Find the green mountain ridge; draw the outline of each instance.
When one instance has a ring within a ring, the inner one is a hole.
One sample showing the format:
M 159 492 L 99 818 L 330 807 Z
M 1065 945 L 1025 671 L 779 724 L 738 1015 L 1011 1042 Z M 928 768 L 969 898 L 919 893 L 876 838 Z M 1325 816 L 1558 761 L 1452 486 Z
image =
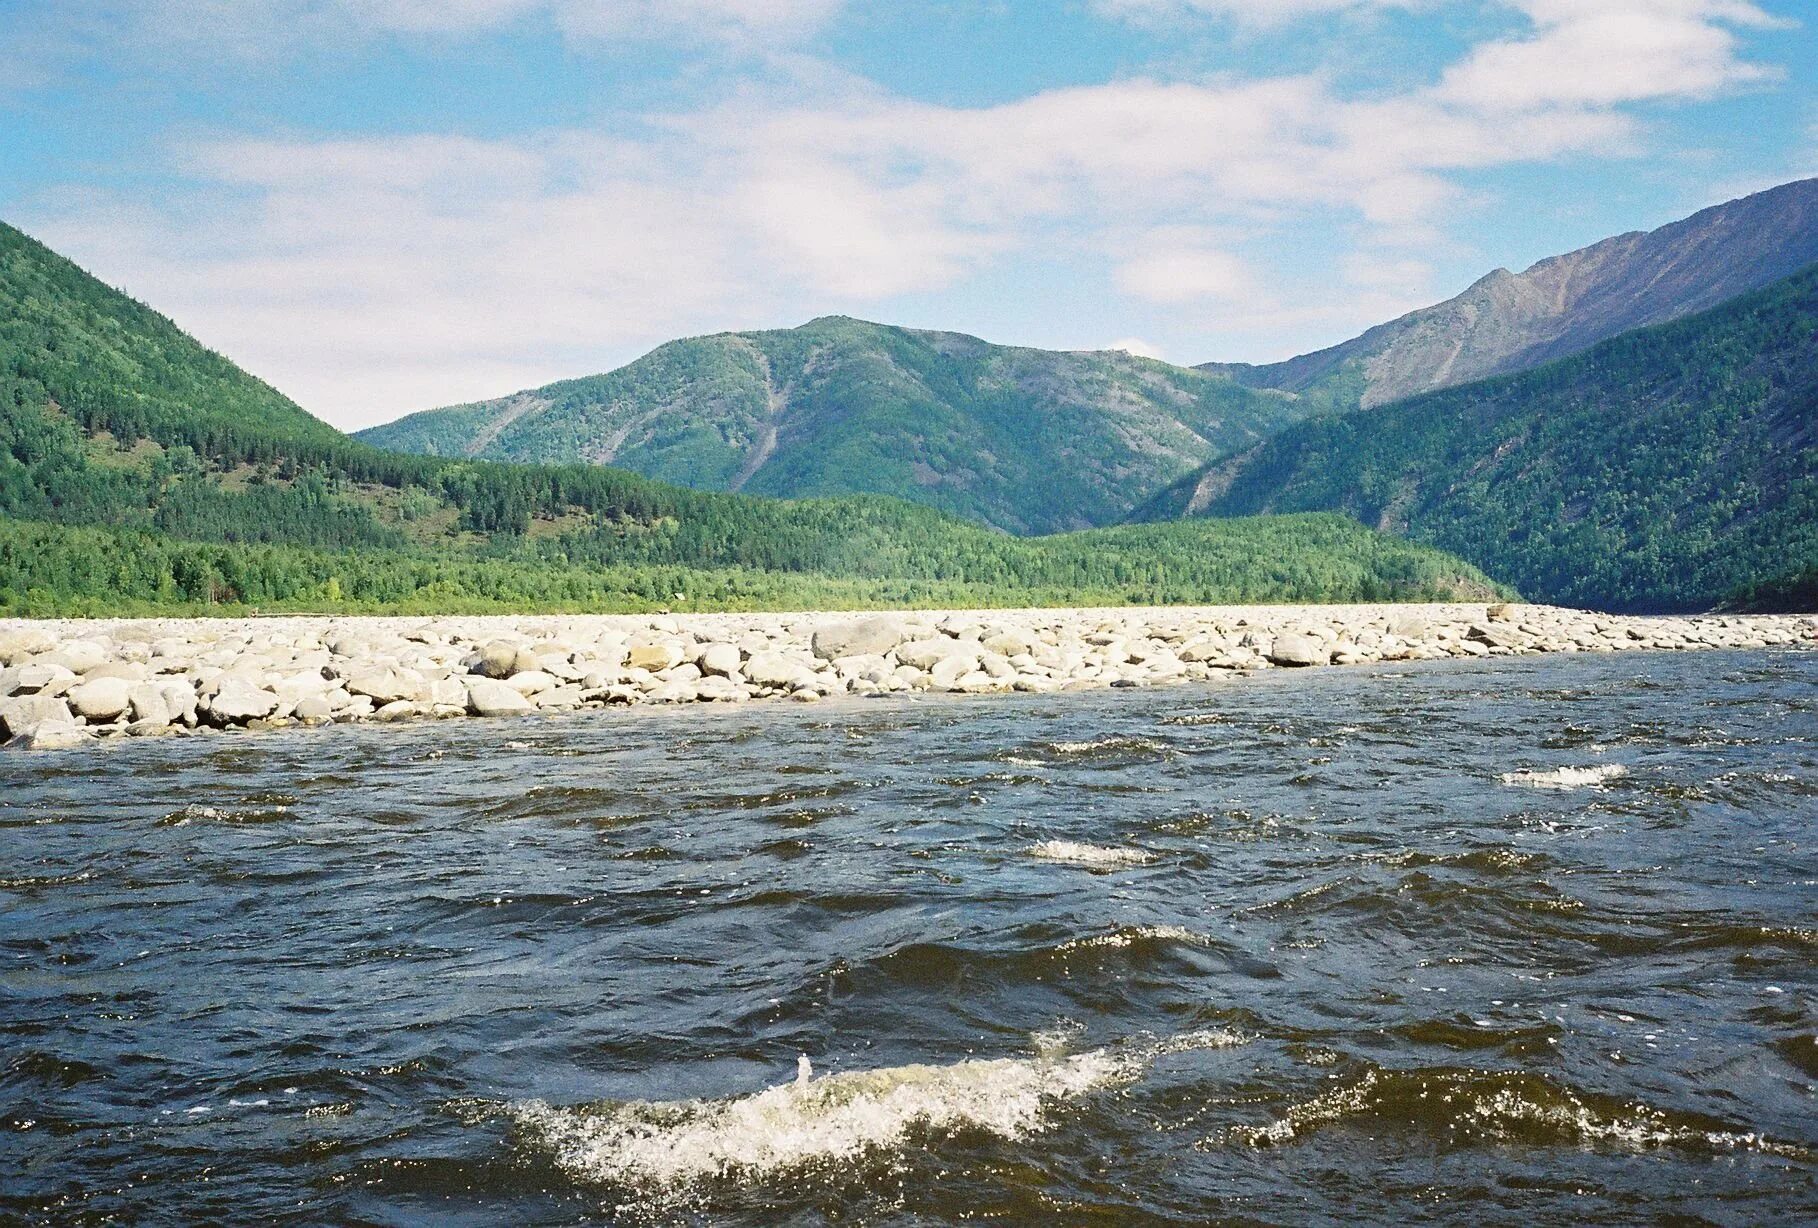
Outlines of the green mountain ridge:
M 1737 592 L 1797 593 L 1818 566 L 1818 265 L 1701 314 L 1625 334 L 1542 367 L 1356 412 L 1307 420 L 1252 450 L 1175 484 L 1140 510 L 1135 520 L 1339 510 L 1371 526 L 1456 552 L 1536 599 L 1614 608 L 1667 609 L 1709 606 Z
M 1058 352 L 994 345 L 963 334 L 914 330 L 832 316 L 792 329 L 720 334 L 672 342 L 617 370 L 481 402 L 423 412 L 359 433 L 364 442 L 405 452 L 543 463 L 608 463 L 690 487 L 791 497 L 858 492 L 890 494 L 1018 534 L 1046 533 L 1126 521 L 1171 484 L 1224 462 L 1298 422 L 1535 367 L 1628 331 L 1713 307 L 1818 262 L 1818 179 L 1791 183 L 1707 209 L 1653 231 L 1623 234 L 1513 273 L 1498 268 L 1454 299 L 1385 323 L 1342 345 L 1268 366 L 1216 363 L 1188 369 L 1116 352 Z
M 67 615 L 278 609 L 422 612 L 807 607 L 1469 598 L 1503 591 L 1466 563 L 1329 516 L 1271 518 L 1227 524 L 1123 527 L 1037 539 L 1015 539 L 920 506 L 875 496 L 790 501 L 696 491 L 599 465 L 537 466 L 389 453 L 349 439 L 178 330 L 169 320 L 104 285 L 21 232 L 0 224 L 0 614 Z
M 10 360 L 5 376 L 22 397 L 26 387 L 54 390 L 61 408 L 80 415 L 101 407 L 124 430 L 182 419 L 194 427 L 321 443 L 344 438 L 341 433 L 308 413 L 280 392 L 199 344 L 159 313 L 94 279 L 70 261 L 0 221 L 0 349 Z
M 909 329 L 832 316 L 791 329 L 720 334 L 671 342 L 620 369 L 483 402 L 420 413 L 358 433 L 362 441 L 404 452 L 544 463 L 611 463 L 655 478 L 700 488 L 790 497 L 852 493 L 887 493 L 1019 534 L 1064 531 L 1120 521 L 1144 495 L 1211 459 L 1249 446 L 1302 415 L 1295 397 L 1246 388 L 1228 379 L 1115 351 L 1061 352 L 994 345 L 967 335 Z

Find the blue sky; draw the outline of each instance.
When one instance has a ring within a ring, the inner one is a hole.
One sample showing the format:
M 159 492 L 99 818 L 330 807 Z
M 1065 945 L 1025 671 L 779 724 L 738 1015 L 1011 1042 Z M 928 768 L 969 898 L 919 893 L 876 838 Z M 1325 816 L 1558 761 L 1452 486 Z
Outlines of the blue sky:
M 1380 320 L 1453 294 L 1476 278 L 1818 170 L 1818 10 L 1801 0 L 926 0 L 0 0 L 0 217 L 44 239 L 344 428 L 617 366 L 669 338 L 724 329 L 783 327 L 831 312 L 1059 349 L 1121 346 L 1182 362 L 1274 359 L 1337 342 Z

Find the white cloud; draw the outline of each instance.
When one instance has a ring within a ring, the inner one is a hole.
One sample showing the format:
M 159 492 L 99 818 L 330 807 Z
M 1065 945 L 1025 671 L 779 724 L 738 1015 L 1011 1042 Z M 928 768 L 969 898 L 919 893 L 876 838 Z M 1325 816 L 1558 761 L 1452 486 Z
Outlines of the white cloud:
M 1133 79 L 1042 92 L 1003 104 L 969 107 L 914 102 L 829 74 L 809 99 L 756 95 L 678 115 L 629 117 L 618 135 L 576 129 L 494 141 L 431 135 L 195 142 L 181 150 L 179 187 L 138 201 L 92 196 L 47 203 L 30 220 L 42 236 L 161 308 L 338 424 L 363 424 L 407 409 L 494 394 L 611 365 L 671 336 L 875 307 L 897 296 L 938 292 L 1008 262 L 1058 257 L 1110 270 L 1110 290 L 1141 311 L 1160 303 L 1210 328 L 1257 335 L 1368 324 L 1430 300 L 1432 272 L 1397 246 L 1435 240 L 1449 211 L 1467 202 L 1461 172 L 1582 154 L 1625 155 L 1641 147 L 1630 100 L 1700 96 L 1756 79 L 1733 39 L 1733 26 L 1766 19 L 1739 0 L 1657 0 L 1654 33 L 1634 35 L 1634 4 L 1611 0 L 1520 0 L 1533 33 L 1478 46 L 1431 87 L 1352 98 L 1316 74 L 1184 83 Z M 643 0 L 581 6 L 577 0 L 373 0 L 365 19 L 390 28 L 480 28 L 585 8 L 600 22 L 636 14 Z M 1276 289 L 1250 245 L 1290 227 L 1316 225 L 1351 238 L 1338 260 L 1346 291 Z M 831 15 L 837 0 L 675 0 L 664 12 L 784 30 Z M 1534 60 L 1542 44 L 1561 53 L 1551 70 Z
M 755 158 L 732 193 L 726 221 L 749 229 L 754 241 L 770 251 L 782 277 L 813 287 L 818 293 L 857 300 L 877 300 L 896 294 L 948 286 L 1006 245 L 1004 236 L 951 219 L 941 185 L 924 182 L 899 185 L 879 184 L 854 168 L 827 163 L 797 151 L 776 161 Z
M 631 42 L 717 43 L 732 49 L 785 43 L 813 33 L 837 15 L 845 0 L 86 0 L 79 5 L 58 0 L 20 0 L 13 12 L 0 12 L 0 38 L 27 52 L 18 58 L 40 66 L 98 57 L 117 64 L 138 58 L 149 62 L 167 58 L 172 47 L 206 60 L 277 61 L 310 47 L 342 48 L 380 37 L 465 40 L 536 22 L 546 22 L 584 50 Z M 31 81 L 0 83 L 26 89 L 55 83 L 57 76 L 47 68 Z
M 1486 110 L 1513 111 L 1546 106 L 1604 106 L 1660 98 L 1703 98 L 1733 87 L 1771 78 L 1770 69 L 1742 60 L 1733 26 L 1764 27 L 1776 24 L 1763 10 L 1742 0 L 1511 0 L 1534 24 L 1530 37 L 1486 42 L 1445 73 L 1437 92 L 1442 99 Z
M 1220 246 L 1214 236 L 1204 227 L 1174 226 L 1154 228 L 1140 237 L 1115 269 L 1114 280 L 1120 292 L 1154 303 L 1183 304 L 1208 301 L 1227 302 L 1255 295 L 1258 281 L 1246 263 Z
M 812 32 L 831 20 L 843 6 L 843 0 L 545 0 L 552 3 L 558 23 L 572 35 L 597 37 L 635 37 L 650 30 L 679 29 L 719 38 L 796 37 Z
M 157 305 L 211 344 L 227 350 L 326 417 L 357 424 L 426 402 L 464 400 L 582 371 L 626 342 L 645 346 L 722 319 L 717 313 L 773 307 L 716 204 L 684 181 L 652 176 L 639 151 L 584 136 L 564 134 L 526 144 L 431 138 L 321 143 L 236 142 L 197 149 L 189 163 L 204 178 L 197 195 L 216 199 L 210 181 L 253 190 L 248 203 L 195 214 L 184 200 L 163 211 L 102 197 L 64 204 L 43 235 Z
M 1132 337 L 1118 340 L 1103 348 L 1123 352 L 1133 356 L 1161 361 L 1167 361 L 1166 356 L 1160 347 L 1142 339 Z
M 1430 6 L 1435 0 L 1096 0 L 1095 7 L 1106 15 L 1138 22 L 1155 23 L 1200 17 L 1228 19 L 1251 26 L 1270 27 L 1315 16 L 1370 13 L 1391 10 L 1414 10 Z

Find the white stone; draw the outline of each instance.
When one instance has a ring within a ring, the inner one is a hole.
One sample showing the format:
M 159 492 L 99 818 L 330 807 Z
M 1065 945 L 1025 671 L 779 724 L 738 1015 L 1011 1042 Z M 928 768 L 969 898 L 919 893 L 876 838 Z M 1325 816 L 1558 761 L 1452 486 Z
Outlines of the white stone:
M 508 641 L 499 640 L 487 643 L 478 650 L 473 668 L 476 672 L 495 679 L 507 677 L 513 672 L 519 645 Z
M 28 732 L 10 741 L 7 746 L 19 749 L 36 750 L 53 750 L 72 749 L 86 744 L 94 740 L 94 735 L 84 728 L 72 722 L 46 721 L 35 726 Z
M 703 674 L 730 678 L 739 673 L 742 658 L 738 647 L 727 643 L 707 643 L 701 650 L 696 660 L 696 664 Z
M 194 688 L 186 682 L 170 680 L 153 683 L 157 687 L 174 721 L 191 727 L 197 724 L 198 697 Z
M 35 655 L 51 651 L 55 646 L 55 637 L 42 628 L 27 626 L 0 632 L 0 663 L 9 666 L 22 662 Z
M 91 723 L 110 722 L 125 714 L 131 705 L 132 683 L 125 679 L 116 677 L 104 677 L 92 681 L 86 680 L 70 689 L 67 696 L 71 709 Z
M 956 658 L 975 663 L 980 645 L 944 637 L 909 642 L 898 646 L 894 652 L 899 662 L 923 670 L 930 670 L 938 662 Z
M 0 623 L 0 734 L 15 740 L 46 726 L 43 745 L 81 736 L 84 718 L 99 732 L 152 734 L 195 723 L 262 728 L 298 721 L 408 719 L 473 712 L 561 711 L 610 702 L 741 702 L 757 696 L 878 695 L 913 689 L 1038 691 L 1160 685 L 1267 667 L 1266 653 L 1285 663 L 1301 645 L 1309 660 L 1346 664 L 1551 651 L 1667 650 L 1799 643 L 1815 647 L 1813 619 L 1724 616 L 1688 619 L 1601 616 L 1537 606 L 1459 605 L 1276 607 L 1216 611 L 1158 610 L 892 614 L 887 616 L 757 615 L 535 618 L 170 620 L 48 624 Z M 856 644 L 860 629 L 889 651 L 830 653 Z M 639 665 L 625 669 L 636 643 Z
M 297 702 L 293 715 L 299 720 L 305 723 L 325 723 L 332 720 L 335 712 L 334 706 L 325 695 L 314 695 L 305 697 Z
M 142 683 L 131 688 L 129 694 L 131 718 L 137 724 L 154 724 L 169 725 L 176 719 L 166 698 L 163 687 L 152 683 Z
M 829 661 L 848 656 L 886 654 L 899 645 L 906 634 L 901 620 L 887 617 L 874 617 L 858 621 L 829 625 L 816 630 L 811 637 L 811 651 L 818 658 Z
M 74 671 L 59 663 L 36 660 L 0 672 L 0 694 L 17 695 L 39 693 L 61 681 L 72 680 L 78 676 Z
M 466 681 L 468 709 L 476 715 L 485 716 L 515 715 L 534 711 L 534 706 L 524 694 L 506 682 L 490 678 L 474 677 Z
M 61 665 L 80 675 L 104 663 L 109 657 L 108 650 L 101 644 L 91 639 L 78 639 L 61 643 L 53 652 L 39 657 L 40 661 Z
M 276 694 L 258 687 L 239 676 L 229 675 L 221 680 L 221 685 L 206 701 L 205 710 L 214 721 L 221 724 L 243 724 L 251 720 L 267 717 L 275 711 L 280 701 Z
M 64 698 L 32 694 L 0 699 L 0 737 L 12 738 L 24 736 L 40 725 L 46 723 L 73 724 L 76 720 Z
M 392 666 L 379 669 L 370 669 L 354 672 L 345 679 L 344 686 L 352 694 L 369 696 L 380 707 L 399 701 L 423 702 L 431 697 L 430 686 L 423 675 L 414 670 Z
M 543 670 L 518 672 L 505 680 L 505 684 L 522 695 L 529 696 L 551 689 L 559 684 L 554 676 Z
M 791 685 L 803 674 L 812 672 L 802 661 L 780 652 L 765 652 L 753 656 L 744 666 L 744 674 L 751 681 L 763 686 L 782 687 Z
M 1313 636 L 1291 632 L 1276 636 L 1266 654 L 1269 660 L 1277 665 L 1302 666 L 1325 665 L 1331 661 L 1331 649 Z

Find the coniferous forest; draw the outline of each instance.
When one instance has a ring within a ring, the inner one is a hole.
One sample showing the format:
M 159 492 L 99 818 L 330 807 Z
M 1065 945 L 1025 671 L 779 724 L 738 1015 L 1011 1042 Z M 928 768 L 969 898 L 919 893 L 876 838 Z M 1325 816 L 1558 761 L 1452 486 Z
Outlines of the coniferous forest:
M 1580 354 L 1530 370 L 1359 411 L 1301 422 L 1249 452 L 1179 483 L 1138 514 L 1148 519 L 1320 511 L 1346 513 L 1362 523 L 1456 552 L 1535 599 L 1624 610 L 1684 610 L 1724 603 L 1790 608 L 1818 565 L 1818 266 L 1699 315 L 1618 336 Z
M 605 467 L 524 465 L 397 455 L 351 441 L 143 306 L 108 288 L 20 232 L 0 226 L 0 612 L 39 615 L 240 609 L 455 611 L 1161 602 L 1330 601 L 1471 597 L 1505 591 L 1459 560 L 1328 515 L 1125 527 L 1020 539 L 889 498 L 862 496 L 787 501 L 689 491 Z
M 1016 538 L 937 509 L 874 494 L 779 500 L 698 490 L 603 466 L 535 464 L 391 453 L 350 438 L 21 232 L 0 225 L 0 612 L 41 615 L 214 608 L 400 610 L 743 608 L 1427 599 L 1500 593 L 1601 608 L 1786 607 L 1808 601 L 1818 549 L 1818 268 L 1675 323 L 1620 335 L 1581 354 L 1534 369 L 1363 410 L 1326 410 L 1226 456 L 1154 496 L 1127 526 Z

